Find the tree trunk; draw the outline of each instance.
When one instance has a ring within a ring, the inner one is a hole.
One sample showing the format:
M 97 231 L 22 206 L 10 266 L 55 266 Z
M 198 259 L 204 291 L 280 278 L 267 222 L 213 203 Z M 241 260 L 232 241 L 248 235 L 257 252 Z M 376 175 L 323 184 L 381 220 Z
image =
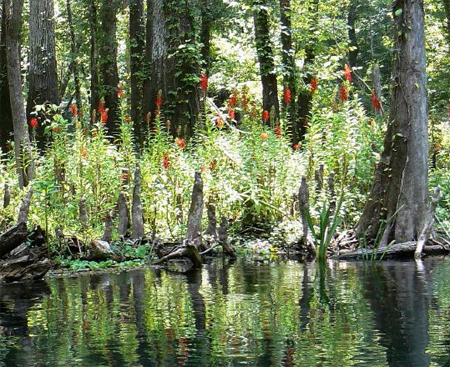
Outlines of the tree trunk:
M 349 5 L 347 20 L 349 43 L 350 49 L 348 54 L 350 66 L 352 67 L 356 66 L 357 62 L 357 57 L 359 52 L 356 34 L 355 22 L 357 17 L 357 5 L 355 1 L 351 1 Z
M 381 245 L 391 241 L 402 242 L 417 240 L 423 228 L 425 215 L 429 209 L 427 160 L 428 156 L 427 109 L 425 58 L 424 20 L 423 1 L 403 0 L 395 0 L 393 5 L 395 34 L 393 78 L 394 84 L 392 89 L 390 117 L 384 143 L 384 150 L 377 168 L 370 196 L 358 226 L 357 233 L 371 239 L 375 238 L 384 219 L 390 221 L 383 237 L 385 241 Z
M 294 51 L 292 46 L 291 9 L 291 0 L 280 0 L 281 39 L 282 51 L 282 58 L 284 70 L 283 75 L 285 99 L 284 100 L 284 110 L 287 115 L 288 128 L 287 129 L 291 136 L 292 142 L 295 145 L 298 141 L 297 113 L 296 94 L 295 75 L 296 73 L 295 68 Z M 290 96 L 294 96 L 289 103 L 286 99 L 287 90 Z
M 265 0 L 254 0 L 254 17 L 255 39 L 261 77 L 263 100 L 263 110 L 267 111 L 273 115 L 273 121 L 278 121 L 279 113 L 279 105 L 277 87 L 277 79 L 275 69 L 272 46 L 270 38 L 270 32 L 268 14 L 266 8 L 269 6 Z M 265 123 L 269 123 L 271 121 L 264 121 Z
M 44 132 L 48 115 L 43 111 L 37 114 L 35 112 L 35 105 L 52 104 L 59 105 L 59 89 L 56 64 L 55 35 L 54 26 L 54 7 L 53 0 L 30 0 L 29 35 L 30 42 L 29 63 L 29 72 L 28 77 L 29 85 L 27 107 L 27 117 L 29 121 L 31 117 L 37 117 L 39 121 L 39 125 L 34 130 L 38 146 L 42 151 L 45 147 L 45 137 Z
M 30 180 L 34 178 L 34 164 L 32 158 L 30 141 L 27 128 L 26 113 L 22 93 L 22 86 L 20 56 L 20 33 L 23 5 L 23 0 L 6 0 L 5 4 L 6 14 L 6 36 L 7 58 L 8 69 L 7 74 L 9 87 L 11 108 L 14 112 L 13 117 L 16 168 L 18 172 L 20 189 L 27 186 Z
M 144 13 L 143 4 L 143 0 L 130 0 L 130 63 L 131 105 L 131 109 L 130 113 L 131 119 L 134 123 L 136 137 L 141 147 L 143 146 L 144 140 L 143 121 L 141 109 L 142 106 L 144 70 L 143 66 L 145 43 L 145 27 L 143 17 Z
M 68 20 L 70 30 L 72 59 L 71 64 L 71 70 L 74 78 L 75 90 L 75 95 L 76 105 L 79 113 L 83 113 L 82 112 L 81 85 L 79 76 L 78 67 L 77 57 L 78 49 L 75 34 L 73 19 L 72 13 L 71 0 L 67 0 L 66 4 Z
M 100 100 L 98 61 L 99 57 L 98 50 L 98 9 L 96 0 L 90 0 L 89 4 L 90 10 L 90 78 L 91 76 L 90 85 L 90 109 L 89 114 L 94 117 Z
M 446 16 L 446 20 L 447 34 L 448 43 L 450 44 L 450 0 L 442 0 L 443 2 L 444 7 Z
M 13 124 L 8 83 L 7 68 L 7 58 L 6 39 L 5 35 L 6 31 L 6 18 L 5 5 L 2 4 L 1 32 L 0 37 L 0 117 L 0 147 L 1 151 L 0 155 L 7 152 L 10 148 L 8 141 L 13 138 L 13 130 L 14 132 Z
M 211 63 L 211 31 L 214 19 L 213 19 L 211 14 L 212 12 L 211 6 L 215 4 L 211 4 L 211 0 L 202 0 L 202 20 L 200 40 L 202 44 L 202 48 L 201 50 L 203 65 L 207 75 L 209 75 L 209 71 Z
M 99 49 L 99 63 L 98 67 L 100 71 L 101 79 L 101 91 L 100 95 L 104 98 L 104 107 L 108 109 L 108 118 L 105 125 L 110 135 L 117 134 L 117 126 L 119 117 L 118 104 L 118 97 L 117 93 L 118 89 L 119 79 L 117 63 L 117 42 L 116 38 L 117 26 L 117 17 L 116 13 L 118 6 L 118 0 L 102 0 L 100 9 L 101 33 Z
M 197 24 L 199 20 L 197 16 L 196 2 L 188 1 L 179 1 L 147 0 L 147 27 L 146 60 L 150 67 L 150 74 L 144 85 L 144 102 L 143 113 L 152 115 L 152 129 L 154 129 L 155 116 L 161 114 L 160 119 L 165 121 L 166 125 L 173 136 L 181 136 L 188 137 L 192 135 L 200 110 L 198 87 L 199 61 L 200 63 L 198 43 L 199 37 Z M 163 105 L 158 107 L 156 102 L 159 95 L 162 99 Z

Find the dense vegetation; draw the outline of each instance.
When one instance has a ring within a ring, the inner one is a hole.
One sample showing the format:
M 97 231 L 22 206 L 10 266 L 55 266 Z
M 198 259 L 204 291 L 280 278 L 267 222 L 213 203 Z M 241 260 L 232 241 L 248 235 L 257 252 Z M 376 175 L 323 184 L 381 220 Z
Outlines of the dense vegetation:
M 49 249 L 55 255 L 65 252 L 55 232 L 82 238 L 84 243 L 103 235 L 105 220 L 114 213 L 121 191 L 129 202 L 133 195 L 133 174 L 137 163 L 142 171 L 141 199 L 146 233 L 166 241 L 179 241 L 185 236 L 194 172 L 202 172 L 206 205 L 214 205 L 218 214 L 228 219 L 235 233 L 264 230 L 275 242 L 296 245 L 303 235 L 298 203 L 298 192 L 302 176 L 306 176 L 310 191 L 310 214 L 316 226 L 321 209 L 331 207 L 341 198 L 339 231 L 355 229 L 368 199 L 388 122 L 393 40 L 391 36 L 394 19 L 403 15 L 386 0 L 352 1 L 241 0 L 165 1 L 139 0 L 119 1 L 81 0 L 9 1 L 3 2 L 0 56 L 0 114 L 0 145 L 2 149 L 0 168 L 0 192 L 11 191 L 11 202 L 0 209 L 0 231 L 14 223 L 29 180 L 34 192 L 29 221 L 44 228 Z M 429 116 L 429 148 L 430 188 L 441 186 L 442 191 L 437 211 L 438 227 L 445 232 L 448 228 L 450 136 L 448 132 L 449 20 L 447 1 L 430 0 L 425 2 Z M 13 14 L 21 21 L 19 71 L 25 74 L 21 86 L 23 115 L 19 114 L 14 100 L 12 56 L 5 49 L 13 37 Z M 20 137 L 15 127 L 26 122 L 28 139 Z M 80 218 L 80 203 L 86 206 L 87 226 Z M 113 241 L 121 239 L 114 230 Z M 120 251 L 128 250 L 117 242 Z

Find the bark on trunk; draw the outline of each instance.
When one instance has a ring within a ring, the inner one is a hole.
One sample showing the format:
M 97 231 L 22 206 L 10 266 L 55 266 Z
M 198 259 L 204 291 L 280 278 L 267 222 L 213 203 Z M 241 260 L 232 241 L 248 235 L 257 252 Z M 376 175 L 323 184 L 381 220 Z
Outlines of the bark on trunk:
M 54 18 L 54 7 L 53 0 L 30 0 L 29 37 L 30 41 L 29 64 L 29 72 L 28 77 L 29 85 L 27 105 L 27 116 L 29 121 L 31 117 L 37 117 L 39 121 L 38 127 L 34 129 L 37 144 L 40 150 L 44 150 L 46 139 L 44 133 L 48 116 L 44 111 L 36 114 L 35 107 L 37 105 L 50 104 L 59 105 L 60 100 L 59 95 L 55 43 Z
M 68 20 L 70 30 L 71 46 L 72 59 L 71 64 L 71 69 L 74 79 L 75 91 L 75 95 L 76 105 L 79 113 L 82 113 L 81 85 L 80 82 L 79 72 L 77 58 L 76 56 L 78 52 L 78 48 L 76 40 L 73 19 L 72 13 L 71 0 L 67 0 L 66 4 Z
M 357 5 L 354 1 L 350 2 L 347 20 L 349 43 L 350 48 L 349 53 L 349 62 L 351 67 L 356 66 L 357 62 L 358 52 L 359 54 L 358 44 L 356 34 L 356 26 L 355 26 L 357 15 L 357 8 L 356 10 Z
M 7 66 L 7 58 L 6 39 L 5 35 L 6 31 L 6 17 L 5 6 L 3 3 L 2 6 L 1 33 L 0 36 L 0 145 L 1 153 L 6 153 L 10 148 L 8 141 L 12 139 L 14 130 L 10 100 L 10 94 L 8 85 Z
M 6 0 L 5 4 L 6 16 L 6 33 L 7 63 L 8 67 L 7 74 L 9 87 L 11 110 L 14 111 L 13 118 L 16 167 L 19 178 L 19 184 L 20 188 L 26 187 L 30 180 L 34 178 L 34 165 L 31 152 L 30 140 L 27 128 L 26 112 L 22 95 L 22 89 L 20 47 L 20 34 L 23 6 L 23 0 Z
M 117 63 L 117 41 L 116 37 L 117 27 L 117 16 L 118 0 L 102 0 L 100 12 L 101 30 L 101 35 L 99 49 L 99 69 L 101 77 L 101 94 L 104 99 L 104 107 L 108 109 L 107 120 L 105 125 L 110 135 L 116 135 L 119 116 L 118 105 L 118 97 L 117 93 L 118 89 L 119 79 Z
M 266 123 L 274 122 L 278 121 L 279 113 L 279 104 L 277 86 L 277 80 L 274 62 L 272 45 L 270 37 L 270 32 L 268 14 L 267 9 L 268 5 L 265 0 L 256 0 L 254 3 L 254 18 L 255 40 L 261 76 L 263 100 L 263 109 L 273 114 L 273 121 L 262 121 Z
M 90 85 L 90 109 L 89 114 L 93 117 L 95 117 L 95 112 L 99 104 L 100 98 L 99 84 L 98 61 L 99 57 L 98 52 L 98 9 L 97 5 L 96 0 L 90 0 L 89 4 L 90 12 L 90 78 L 91 76 Z
M 286 119 L 288 123 L 287 130 L 291 137 L 292 143 L 294 144 L 298 143 L 299 138 L 297 122 L 297 102 L 295 97 L 297 93 L 295 83 L 295 68 L 294 51 L 292 45 L 291 8 L 291 0 L 280 0 L 281 39 L 282 51 L 282 58 L 284 70 L 283 74 L 284 90 L 285 95 L 283 101 L 284 110 L 287 116 Z M 290 94 L 291 99 L 288 103 L 286 99 L 286 93 Z
M 132 239 L 142 239 L 145 235 L 144 222 L 142 204 L 140 194 L 141 180 L 141 176 L 139 167 L 136 167 L 134 178 L 134 185 L 132 205 Z
M 394 83 L 391 96 L 391 108 L 389 122 L 384 144 L 384 150 L 377 168 L 371 193 L 358 226 L 357 233 L 371 239 L 375 238 L 380 228 L 381 221 L 388 220 L 393 224 L 387 226 L 384 245 L 392 240 L 403 242 L 417 240 L 421 232 L 425 215 L 429 211 L 428 174 L 427 168 L 428 153 L 427 108 L 423 0 L 396 0 L 393 7 L 394 19 L 395 43 L 394 47 L 395 53 L 393 73 Z
M 130 0 L 130 63 L 131 105 L 131 109 L 130 113 L 131 119 L 134 123 L 135 133 L 140 146 L 142 147 L 144 143 L 143 118 L 141 110 L 142 105 L 143 91 L 144 68 L 143 67 L 145 44 L 145 32 L 143 0 Z
M 199 116 L 200 108 L 198 85 L 196 77 L 199 73 L 199 63 L 200 59 L 196 54 L 201 52 L 198 46 L 199 40 L 198 22 L 195 2 L 185 0 L 179 1 L 147 0 L 147 27 L 146 60 L 150 67 L 150 74 L 144 85 L 144 100 L 143 115 L 151 114 L 151 130 L 155 129 L 155 118 L 158 114 L 173 136 L 190 137 L 193 133 L 195 124 Z M 162 104 L 157 105 L 157 98 Z
M 203 183 L 201 175 L 199 172 L 195 172 L 195 177 L 190 206 L 188 220 L 188 226 L 186 238 L 188 244 L 191 244 L 199 247 L 201 243 L 202 223 L 203 209 Z

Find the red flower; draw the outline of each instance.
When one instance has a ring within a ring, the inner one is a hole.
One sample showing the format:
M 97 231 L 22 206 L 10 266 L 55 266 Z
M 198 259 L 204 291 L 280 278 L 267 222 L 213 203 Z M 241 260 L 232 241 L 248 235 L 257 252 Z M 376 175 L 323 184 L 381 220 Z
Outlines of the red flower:
M 101 112 L 101 122 L 102 124 L 106 124 L 108 120 L 108 113 L 109 109 L 108 108 L 106 109 L 105 110 Z
M 310 82 L 310 93 L 312 94 L 316 93 L 315 92 L 318 88 L 318 82 L 317 78 L 313 77 Z
M 235 111 L 232 109 L 230 109 L 228 113 L 228 115 L 230 119 L 230 120 L 234 120 L 235 118 Z
M 184 139 L 182 138 L 175 138 L 175 144 L 182 149 L 184 149 L 186 147 L 186 143 Z
M 118 88 L 117 92 L 117 96 L 120 100 L 121 99 L 123 98 L 125 94 L 121 85 L 119 85 Z
M 77 116 L 78 114 L 77 106 L 73 103 L 71 105 L 71 111 L 73 116 Z
M 373 92 L 371 97 L 371 101 L 372 105 L 376 112 L 379 112 L 381 110 L 381 106 L 380 102 L 375 93 L 376 92 Z
M 245 92 L 242 93 L 241 101 L 241 105 L 244 111 L 245 110 L 246 110 L 248 106 L 248 104 L 247 97 Z
M 30 124 L 31 128 L 35 129 L 39 126 L 38 119 L 34 117 L 32 119 L 31 117 Z
M 57 126 L 56 126 L 52 128 L 52 131 L 56 133 L 60 131 L 59 127 Z
M 162 158 L 162 166 L 166 169 L 168 169 L 170 166 L 170 161 L 168 156 L 164 154 Z
M 267 123 L 269 121 L 270 117 L 270 113 L 266 110 L 264 110 L 262 114 L 262 118 L 265 123 Z
M 82 147 L 81 152 L 81 156 L 85 158 L 87 157 L 87 152 L 85 147 Z
M 274 131 L 275 135 L 279 136 L 278 137 L 282 136 L 282 130 L 280 125 L 276 125 Z
M 348 93 L 346 87 L 344 85 L 340 85 L 339 90 L 339 98 L 342 103 L 346 102 L 348 99 Z
M 202 74 L 200 77 L 200 87 L 204 93 L 206 93 L 208 88 L 208 76 L 206 74 Z
M 100 114 L 102 114 L 105 110 L 103 97 L 99 102 L 98 108 L 97 109 Z
M 284 103 L 287 105 L 291 103 L 291 91 L 288 87 L 286 90 L 285 88 L 284 95 Z
M 163 103 L 163 99 L 160 93 L 157 94 L 159 95 L 157 95 L 155 103 L 156 103 L 156 106 L 160 107 Z
M 237 93 L 235 92 L 234 91 L 229 100 L 228 106 L 230 109 L 234 109 L 236 105 L 237 101 Z
M 300 145 L 298 144 L 294 144 L 293 147 L 294 150 L 296 151 L 300 150 Z
M 352 78 L 351 70 L 350 66 L 348 66 L 347 63 L 344 67 L 344 76 L 345 80 L 349 81 L 350 83 Z

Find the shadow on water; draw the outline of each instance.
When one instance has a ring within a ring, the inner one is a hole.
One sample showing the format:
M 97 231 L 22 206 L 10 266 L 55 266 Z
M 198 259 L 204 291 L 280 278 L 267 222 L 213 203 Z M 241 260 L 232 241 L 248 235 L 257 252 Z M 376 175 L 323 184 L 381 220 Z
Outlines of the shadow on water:
M 121 273 L 86 274 L 74 277 L 53 278 L 46 282 L 0 286 L 0 366 L 68 365 L 73 366 L 268 366 L 338 366 L 403 367 L 450 366 L 450 283 L 448 279 L 450 260 L 428 259 L 423 262 L 331 263 L 321 267 L 314 263 L 302 264 L 292 262 L 264 263 L 256 261 L 231 261 L 219 259 L 208 264 L 203 269 L 183 275 L 156 270 L 139 270 Z

